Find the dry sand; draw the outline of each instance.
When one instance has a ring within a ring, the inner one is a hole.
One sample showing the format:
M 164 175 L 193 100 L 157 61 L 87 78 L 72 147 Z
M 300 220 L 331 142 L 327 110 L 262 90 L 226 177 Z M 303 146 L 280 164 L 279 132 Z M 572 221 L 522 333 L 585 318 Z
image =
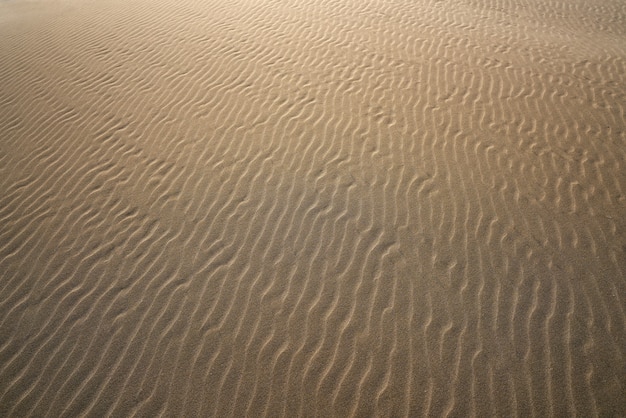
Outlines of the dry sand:
M 0 2 L 0 416 L 459 416 L 626 416 L 626 3 L 621 0 L 529 0 L 229 1 L 13 0 Z

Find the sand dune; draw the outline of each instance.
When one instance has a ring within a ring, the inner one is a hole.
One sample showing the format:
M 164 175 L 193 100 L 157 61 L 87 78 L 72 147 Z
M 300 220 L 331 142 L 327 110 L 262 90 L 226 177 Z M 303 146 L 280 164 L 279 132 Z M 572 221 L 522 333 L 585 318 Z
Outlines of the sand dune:
M 15 0 L 0 2 L 0 416 L 45 416 L 626 416 L 626 7 L 621 0 L 301 1 L 172 1 Z

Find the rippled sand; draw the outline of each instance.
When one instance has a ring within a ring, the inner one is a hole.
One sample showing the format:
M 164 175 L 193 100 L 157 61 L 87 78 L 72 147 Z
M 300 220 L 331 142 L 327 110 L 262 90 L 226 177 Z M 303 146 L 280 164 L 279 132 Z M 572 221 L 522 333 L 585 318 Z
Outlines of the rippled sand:
M 427 0 L 331 1 L 315 0 L 173 1 L 13 0 L 0 2 L 0 416 L 338 416 L 626 416 L 626 4 L 620 0 Z

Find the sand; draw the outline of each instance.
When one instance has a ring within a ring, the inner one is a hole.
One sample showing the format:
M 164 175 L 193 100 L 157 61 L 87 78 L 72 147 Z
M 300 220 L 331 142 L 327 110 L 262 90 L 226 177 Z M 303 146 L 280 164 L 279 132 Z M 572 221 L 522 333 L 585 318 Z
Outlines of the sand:
M 626 10 L 623 0 L 379 0 L 375 1 L 13 0 L 0 2 L 0 416 L 185 416 L 323 416 L 521 416 L 626 416 Z

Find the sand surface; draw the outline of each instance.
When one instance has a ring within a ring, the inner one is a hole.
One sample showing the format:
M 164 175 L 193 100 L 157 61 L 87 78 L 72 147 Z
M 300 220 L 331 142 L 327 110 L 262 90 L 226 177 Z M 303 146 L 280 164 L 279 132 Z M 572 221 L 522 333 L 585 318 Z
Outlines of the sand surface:
M 13 0 L 0 2 L 0 416 L 200 416 L 364 416 L 581 416 L 626 417 L 626 3 L 621 0 L 338 0 L 154 0 Z

